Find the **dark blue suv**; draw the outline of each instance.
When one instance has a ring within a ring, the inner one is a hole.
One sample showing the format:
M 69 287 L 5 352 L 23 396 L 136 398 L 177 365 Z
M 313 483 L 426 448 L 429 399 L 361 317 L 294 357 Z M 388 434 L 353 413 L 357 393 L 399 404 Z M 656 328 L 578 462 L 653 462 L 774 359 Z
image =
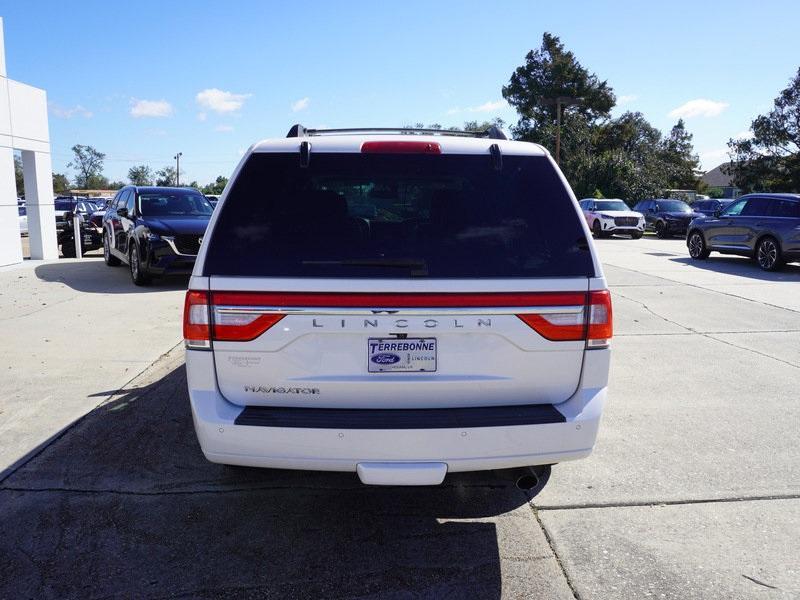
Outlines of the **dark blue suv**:
M 103 237 L 104 257 L 107 265 L 114 266 L 123 262 L 129 264 L 132 280 L 137 285 L 144 285 L 154 276 L 170 274 L 191 274 L 204 235 L 213 211 L 207 199 L 197 190 L 191 188 L 127 186 L 121 189 L 109 204 L 103 219 Z
M 759 193 L 743 196 L 714 215 L 694 219 L 689 226 L 687 234 L 687 244 L 691 258 L 698 260 L 707 259 L 711 251 L 754 258 L 762 269 L 772 271 L 780 269 L 785 262 L 800 261 L 800 194 L 773 194 Z

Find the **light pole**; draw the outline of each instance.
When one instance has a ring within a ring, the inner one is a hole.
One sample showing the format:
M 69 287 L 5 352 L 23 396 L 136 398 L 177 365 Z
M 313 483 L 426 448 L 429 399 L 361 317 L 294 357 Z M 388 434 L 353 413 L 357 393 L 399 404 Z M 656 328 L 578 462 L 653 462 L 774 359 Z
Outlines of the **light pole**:
M 182 152 L 178 152 L 175 156 L 174 158 L 176 161 L 176 186 L 180 185 L 179 181 L 180 175 L 180 157 L 182 156 Z
M 555 160 L 558 165 L 560 162 L 560 149 L 561 127 L 561 121 L 562 107 L 565 108 L 570 106 L 583 104 L 584 99 L 564 96 L 557 96 L 559 97 L 547 98 L 541 98 L 540 102 L 545 105 L 555 105 L 556 107 L 557 124 L 556 135 Z

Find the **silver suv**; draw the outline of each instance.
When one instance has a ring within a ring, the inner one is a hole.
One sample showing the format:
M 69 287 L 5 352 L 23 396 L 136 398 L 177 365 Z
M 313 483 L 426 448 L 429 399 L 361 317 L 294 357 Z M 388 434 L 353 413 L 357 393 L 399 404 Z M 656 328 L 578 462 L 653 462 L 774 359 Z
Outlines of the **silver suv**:
M 250 148 L 235 171 L 210 222 L 186 296 L 184 326 L 189 392 L 197 436 L 205 456 L 213 462 L 275 468 L 353 471 L 367 484 L 427 485 L 440 483 L 448 472 L 546 465 L 587 456 L 593 448 L 606 395 L 612 328 L 611 298 L 588 230 L 570 188 L 547 151 L 534 144 L 510 141 L 496 128 L 479 134 L 420 130 L 308 130 L 295 125 L 287 138 L 262 141 Z

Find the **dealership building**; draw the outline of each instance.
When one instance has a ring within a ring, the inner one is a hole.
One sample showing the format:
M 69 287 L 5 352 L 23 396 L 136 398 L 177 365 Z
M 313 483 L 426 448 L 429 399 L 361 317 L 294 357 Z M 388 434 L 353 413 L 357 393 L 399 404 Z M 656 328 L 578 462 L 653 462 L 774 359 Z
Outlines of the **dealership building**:
M 14 163 L 14 151 L 20 151 L 23 165 L 25 194 L 31 259 L 58 259 L 58 251 L 55 225 L 54 202 L 46 91 L 9 79 L 6 70 L 2 18 L 0 18 L 0 266 L 23 262 L 20 238 L 19 219 Z

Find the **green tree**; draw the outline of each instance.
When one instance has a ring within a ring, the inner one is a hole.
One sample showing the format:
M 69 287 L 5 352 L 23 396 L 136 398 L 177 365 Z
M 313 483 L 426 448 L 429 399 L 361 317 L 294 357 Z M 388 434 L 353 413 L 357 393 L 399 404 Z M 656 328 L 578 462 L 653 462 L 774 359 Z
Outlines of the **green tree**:
M 613 91 L 608 84 L 582 66 L 574 54 L 566 49 L 558 37 L 546 32 L 543 36 L 540 48 L 530 51 L 526 57 L 525 64 L 517 68 L 511 76 L 509 84 L 502 88 L 503 97 L 516 108 L 521 118 L 512 129 L 515 138 L 540 144 L 554 149 L 557 130 L 557 107 L 554 100 L 560 97 L 581 100 L 579 105 L 568 107 L 561 106 L 561 168 L 571 182 L 579 178 L 592 154 L 592 138 L 593 128 L 599 120 L 607 119 L 616 101 Z
M 201 191 L 205 194 L 220 195 L 223 191 L 228 182 L 228 178 L 221 175 L 218 175 L 214 182 L 208 184 L 202 187 Z
M 175 168 L 171 166 L 167 166 L 156 172 L 156 185 L 161 186 L 175 186 L 177 178 L 177 173 Z
M 52 177 L 54 193 L 58 194 L 62 194 L 70 190 L 70 182 L 68 178 L 65 174 L 53 173 Z
M 731 139 L 728 144 L 733 158 L 730 167 L 734 182 L 739 187 L 746 191 L 771 191 L 800 192 L 800 67 L 797 72 L 789 84 L 774 101 L 772 110 L 767 114 L 758 116 L 752 122 L 750 129 L 754 136 L 749 139 Z
M 694 152 L 692 143 L 693 135 L 686 130 L 684 122 L 681 118 L 663 141 L 663 156 L 668 172 L 668 178 L 673 189 L 697 189 L 699 182 L 698 172 L 699 166 L 699 158 Z
M 128 170 L 128 178 L 132 185 L 143 186 L 152 185 L 153 179 L 153 171 L 148 165 L 135 165 Z
M 20 156 L 15 153 L 14 156 L 14 165 L 15 177 L 16 193 L 18 197 L 24 197 L 25 194 L 24 183 L 23 164 Z
M 113 181 L 108 183 L 106 188 L 101 188 L 104 189 L 116 190 L 120 189 L 126 185 L 127 184 L 123 181 Z
M 105 181 L 106 187 L 108 182 L 102 175 L 104 160 L 106 155 L 87 145 L 76 145 L 72 147 L 74 158 L 67 166 L 76 170 L 75 185 L 80 189 L 100 189 L 105 186 L 101 185 Z

